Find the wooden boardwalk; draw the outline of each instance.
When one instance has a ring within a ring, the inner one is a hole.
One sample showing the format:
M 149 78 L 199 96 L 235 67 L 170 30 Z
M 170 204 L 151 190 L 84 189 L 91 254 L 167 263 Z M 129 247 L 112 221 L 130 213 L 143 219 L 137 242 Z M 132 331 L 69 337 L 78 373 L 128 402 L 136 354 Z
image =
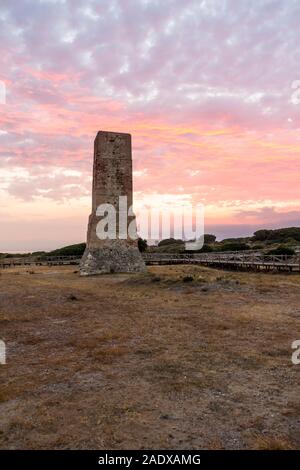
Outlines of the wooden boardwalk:
M 75 256 L 50 256 L 48 257 L 28 257 L 10 258 L 6 258 L 0 259 L 0 269 L 11 268 L 9 267 L 35 266 L 47 266 L 70 265 L 78 265 L 80 261 L 81 257 Z
M 225 269 L 250 270 L 261 271 L 279 271 L 300 272 L 300 255 L 267 255 L 255 253 L 248 253 L 235 252 L 233 253 L 214 253 L 180 254 L 154 253 L 143 254 L 146 264 L 151 265 L 189 264 L 196 264 L 208 266 Z
M 230 253 L 207 253 L 185 254 L 151 253 L 143 253 L 143 257 L 147 265 L 163 265 L 186 264 L 196 264 L 225 269 L 264 271 L 277 271 L 300 272 L 300 255 L 267 255 L 256 253 L 249 253 L 234 252 Z M 0 269 L 21 266 L 48 266 L 71 265 L 78 265 L 80 262 L 80 257 L 76 256 L 50 256 L 52 257 L 4 258 L 0 261 Z

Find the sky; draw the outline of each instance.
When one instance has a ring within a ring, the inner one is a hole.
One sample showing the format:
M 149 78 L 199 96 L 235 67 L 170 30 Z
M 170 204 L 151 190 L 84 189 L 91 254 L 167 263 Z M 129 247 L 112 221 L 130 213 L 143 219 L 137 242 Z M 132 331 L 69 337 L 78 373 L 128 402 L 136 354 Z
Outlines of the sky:
M 250 235 L 257 229 L 300 225 L 299 153 L 300 149 L 300 0 L 163 0 L 0 0 L 0 252 L 48 250 L 85 240 L 88 216 L 91 210 L 91 185 L 94 137 L 99 129 L 132 133 L 133 153 L 134 207 L 158 205 L 172 208 L 173 204 L 205 204 L 205 231 L 215 233 L 219 238 Z

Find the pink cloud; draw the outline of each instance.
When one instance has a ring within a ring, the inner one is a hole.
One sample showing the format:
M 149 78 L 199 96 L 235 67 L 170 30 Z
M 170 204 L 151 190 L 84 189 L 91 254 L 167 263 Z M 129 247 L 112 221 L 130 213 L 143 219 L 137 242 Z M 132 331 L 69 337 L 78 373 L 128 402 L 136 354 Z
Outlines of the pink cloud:
M 12 1 L 0 6 L 1 20 L 0 36 L 1 52 L 0 77 L 7 85 L 7 105 L 0 105 L 0 170 L 26 169 L 30 174 L 3 181 L 2 195 L 26 201 L 44 197 L 45 203 L 88 195 L 92 165 L 93 139 L 99 129 L 131 132 L 133 136 L 135 190 L 141 194 L 161 193 L 190 195 L 193 201 L 204 201 L 211 209 L 210 220 L 220 219 L 223 224 L 236 222 L 234 209 L 239 203 L 239 223 L 248 223 L 249 210 L 259 211 L 263 207 L 273 207 L 269 222 L 280 223 L 277 212 L 280 204 L 285 204 L 285 211 L 297 214 L 300 193 L 298 181 L 300 107 L 291 102 L 291 81 L 298 79 L 300 52 L 296 19 L 300 12 L 299 3 L 257 0 L 254 7 L 245 2 L 208 2 L 167 0 L 163 2 L 113 1 L 36 2 L 29 0 L 25 2 Z M 46 178 L 56 168 L 80 171 L 81 180 L 70 183 L 70 177 L 64 173 L 54 178 Z M 231 213 L 226 209 L 221 217 L 217 207 L 231 207 Z M 249 201 L 255 205 L 257 209 L 249 209 Z

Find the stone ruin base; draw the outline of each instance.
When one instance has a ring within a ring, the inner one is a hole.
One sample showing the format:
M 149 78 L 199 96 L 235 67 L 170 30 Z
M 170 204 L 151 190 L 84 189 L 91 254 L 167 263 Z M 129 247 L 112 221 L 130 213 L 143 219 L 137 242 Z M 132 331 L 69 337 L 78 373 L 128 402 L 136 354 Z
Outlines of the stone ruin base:
M 80 263 L 80 275 L 85 276 L 109 273 L 131 273 L 142 272 L 146 270 L 146 265 L 137 247 L 119 243 L 117 243 L 112 246 L 105 246 L 97 248 L 86 248 Z

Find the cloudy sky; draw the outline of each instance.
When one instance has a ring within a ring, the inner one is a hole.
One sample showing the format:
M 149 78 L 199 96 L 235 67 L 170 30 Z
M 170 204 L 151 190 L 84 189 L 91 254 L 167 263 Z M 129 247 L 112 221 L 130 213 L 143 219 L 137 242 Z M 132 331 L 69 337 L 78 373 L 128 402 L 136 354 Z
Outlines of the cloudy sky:
M 220 237 L 251 234 L 255 228 L 300 225 L 299 153 L 300 149 L 300 4 L 299 0 L 96 0 L 0 0 L 0 251 L 49 249 L 84 240 L 91 203 L 91 178 L 94 136 L 98 130 L 131 132 L 133 140 L 135 206 L 146 204 L 205 203 L 207 231 L 213 231 Z

